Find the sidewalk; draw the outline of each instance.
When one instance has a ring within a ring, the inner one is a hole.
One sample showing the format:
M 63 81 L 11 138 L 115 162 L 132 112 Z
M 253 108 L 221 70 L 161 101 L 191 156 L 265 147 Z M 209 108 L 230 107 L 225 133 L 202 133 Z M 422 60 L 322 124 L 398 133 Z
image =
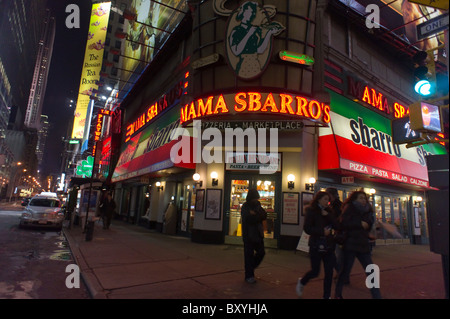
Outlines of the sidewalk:
M 71 229 L 63 228 L 75 260 L 80 268 L 81 274 L 93 298 L 122 299 L 297 299 L 295 288 L 297 278 L 309 270 L 309 259 L 306 253 L 274 249 L 266 249 L 266 255 L 260 267 L 256 270 L 257 284 L 249 284 L 244 281 L 243 266 L 243 247 L 227 245 L 211 245 L 194 243 L 188 238 L 168 235 L 114 220 L 110 230 L 103 230 L 101 223 L 96 222 L 92 241 L 86 241 L 80 226 L 73 225 Z M 384 299 L 444 299 L 445 295 L 441 260 L 441 256 L 429 251 L 429 246 L 405 245 L 391 245 L 387 246 L 376 246 L 373 253 L 373 259 L 380 269 L 381 292 Z M 350 279 L 352 283 L 344 288 L 344 299 L 370 299 L 370 294 L 365 285 L 365 274 L 356 260 Z M 320 276 L 306 285 L 302 299 L 322 299 L 323 269 Z

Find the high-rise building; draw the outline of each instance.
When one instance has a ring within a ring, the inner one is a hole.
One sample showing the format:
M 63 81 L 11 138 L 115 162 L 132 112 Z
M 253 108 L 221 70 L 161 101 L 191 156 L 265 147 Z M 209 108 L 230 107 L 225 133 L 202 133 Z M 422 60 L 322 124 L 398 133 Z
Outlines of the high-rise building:
M 38 167 L 39 169 L 42 163 L 44 152 L 48 134 L 50 125 L 48 121 L 48 116 L 46 115 L 41 115 L 40 118 L 40 123 L 38 133 L 38 140 L 36 148 L 36 154 L 38 162 Z
M 36 166 L 34 157 L 27 153 L 31 150 L 34 154 L 35 146 L 27 145 L 35 140 L 29 136 L 32 131 L 23 131 L 25 115 L 37 56 L 39 49 L 39 43 L 45 26 L 43 22 L 47 14 L 46 10 L 47 0 L 0 0 L 0 126 L 0 179 L 1 183 L 0 190 L 0 199 L 8 198 L 17 185 L 20 176 L 19 171 L 19 164 L 21 170 L 26 169 L 31 172 L 31 166 Z
M 24 124 L 30 128 L 40 129 L 41 115 L 44 99 L 51 59 L 56 28 L 55 27 L 55 19 L 51 15 L 50 10 L 47 10 L 44 22 L 44 27 L 40 41 L 36 61 L 33 78 L 30 91 Z

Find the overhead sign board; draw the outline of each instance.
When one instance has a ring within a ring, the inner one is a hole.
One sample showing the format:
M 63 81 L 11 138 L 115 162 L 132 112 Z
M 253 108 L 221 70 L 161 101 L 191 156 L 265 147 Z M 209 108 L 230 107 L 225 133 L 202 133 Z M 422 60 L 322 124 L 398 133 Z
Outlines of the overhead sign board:
M 449 9 L 449 1 L 447 0 L 408 0 L 409 2 L 423 5 L 440 9 L 447 10 Z
M 428 37 L 444 30 L 448 28 L 449 22 L 449 17 L 448 13 L 445 13 L 427 21 L 416 26 L 417 30 L 417 36 L 418 40 L 420 40 Z M 448 5 L 448 0 L 447 1 L 447 7 Z

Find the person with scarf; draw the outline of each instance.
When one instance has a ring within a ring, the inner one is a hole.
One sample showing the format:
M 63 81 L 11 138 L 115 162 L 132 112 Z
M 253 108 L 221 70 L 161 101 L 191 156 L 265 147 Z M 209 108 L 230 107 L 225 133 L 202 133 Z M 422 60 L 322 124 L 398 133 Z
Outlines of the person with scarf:
M 372 207 L 369 202 L 366 193 L 362 191 L 355 191 L 347 198 L 343 205 L 342 213 L 340 219 L 340 226 L 342 230 L 346 232 L 346 239 L 343 245 L 344 261 L 342 270 L 338 278 L 335 290 L 335 296 L 338 300 L 343 298 L 342 293 L 346 278 L 349 278 L 355 258 L 357 258 L 365 271 L 368 265 L 373 264 L 371 255 L 371 251 L 369 239 L 369 232 L 374 222 L 374 215 Z M 370 289 L 373 299 L 381 299 L 380 289 L 375 286 Z M 370 273 L 366 273 L 368 276 Z

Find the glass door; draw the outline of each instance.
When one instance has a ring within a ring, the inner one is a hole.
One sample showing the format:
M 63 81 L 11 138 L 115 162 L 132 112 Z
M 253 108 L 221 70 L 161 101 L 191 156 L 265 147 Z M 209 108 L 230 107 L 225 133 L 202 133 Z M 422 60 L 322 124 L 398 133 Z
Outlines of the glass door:
M 278 179 L 273 176 L 257 175 L 248 177 L 248 176 L 237 175 L 235 176 L 231 176 L 228 183 L 230 197 L 225 199 L 226 212 L 225 229 L 225 233 L 226 237 L 232 237 L 237 238 L 242 236 L 241 213 L 241 208 L 245 201 L 249 188 L 256 188 L 260 195 L 260 200 L 262 207 L 267 211 L 267 220 L 263 223 L 265 232 L 265 239 L 273 239 L 277 237 L 279 223 L 278 218 L 279 204 L 277 200 L 281 195 L 276 196 Z
M 232 179 L 231 182 L 231 189 L 229 221 L 229 225 L 227 235 L 232 236 L 242 236 L 241 223 L 241 208 L 246 199 L 250 183 L 250 180 Z
M 192 185 L 184 185 L 182 195 L 179 202 L 181 207 L 181 212 L 180 231 L 188 235 L 190 234 L 193 226 L 194 220 L 194 210 L 191 204 L 195 202 L 194 194 L 192 191 Z

